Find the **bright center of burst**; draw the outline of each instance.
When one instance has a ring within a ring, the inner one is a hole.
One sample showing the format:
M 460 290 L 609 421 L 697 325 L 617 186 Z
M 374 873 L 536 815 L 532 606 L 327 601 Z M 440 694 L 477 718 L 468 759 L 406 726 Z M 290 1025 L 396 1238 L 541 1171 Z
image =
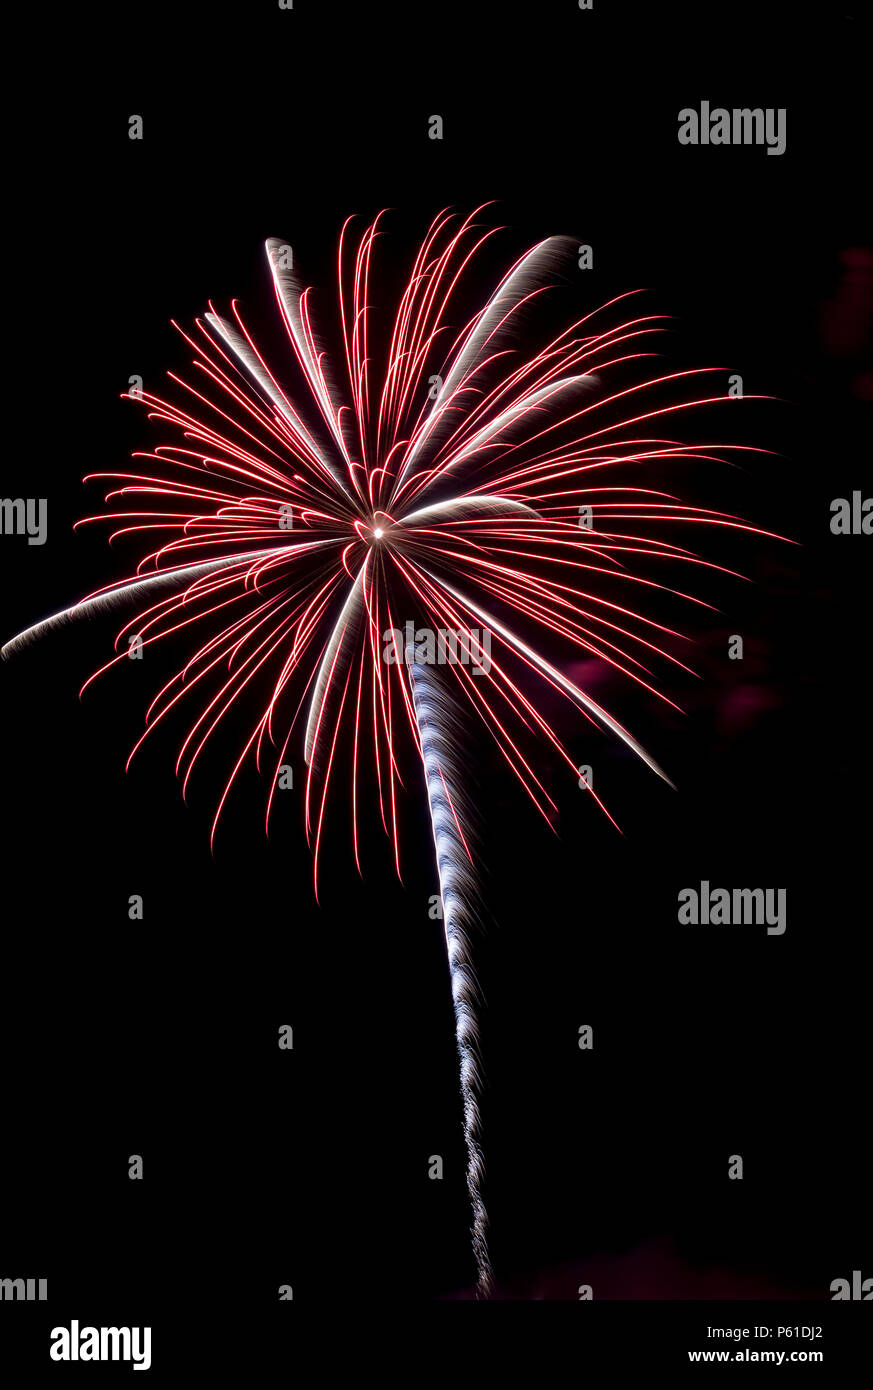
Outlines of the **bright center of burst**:
M 380 539 L 383 535 L 383 528 L 375 528 L 373 534 L 376 539 Z

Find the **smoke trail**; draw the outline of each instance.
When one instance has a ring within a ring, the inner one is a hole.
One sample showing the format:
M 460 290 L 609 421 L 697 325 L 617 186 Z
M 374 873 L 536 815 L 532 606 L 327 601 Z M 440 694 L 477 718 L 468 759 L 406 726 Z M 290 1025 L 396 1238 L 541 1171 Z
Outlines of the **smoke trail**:
M 472 963 L 468 929 L 473 920 L 472 906 L 477 893 L 472 861 L 464 828 L 470 821 L 462 785 L 460 750 L 457 742 L 458 718 L 455 707 L 432 668 L 416 663 L 414 646 L 408 645 L 405 652 L 427 788 L 436 855 L 452 989 L 464 1114 L 464 1133 L 467 1150 L 467 1184 L 473 1211 L 472 1241 L 478 1272 L 477 1288 L 480 1296 L 487 1297 L 492 1290 L 492 1275 L 487 1246 L 487 1215 L 480 1189 L 485 1167 L 480 1141 L 481 1126 L 478 1099 L 481 1082 L 478 1047 L 478 1009 L 481 999 Z

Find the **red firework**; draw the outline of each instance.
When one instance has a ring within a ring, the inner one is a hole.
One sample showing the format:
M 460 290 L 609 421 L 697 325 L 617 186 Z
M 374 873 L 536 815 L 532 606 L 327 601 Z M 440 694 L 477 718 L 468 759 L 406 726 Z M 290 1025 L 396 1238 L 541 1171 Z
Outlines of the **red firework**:
M 316 883 L 328 796 L 341 778 L 351 799 L 354 856 L 360 870 L 358 823 L 365 798 L 373 793 L 400 872 L 398 737 L 417 737 L 408 675 L 396 635 L 411 621 L 459 635 L 474 660 L 448 662 L 455 693 L 480 719 L 530 799 L 547 818 L 555 807 L 524 746 L 531 734 L 545 738 L 576 779 L 576 764 L 536 700 L 530 674 L 629 744 L 657 772 L 654 762 L 624 728 L 545 657 L 541 643 L 557 643 L 610 664 L 660 698 L 649 663 L 658 657 L 682 666 L 665 645 L 679 633 L 605 594 L 615 580 L 633 592 L 668 590 L 635 567 L 649 560 L 707 564 L 690 550 L 653 534 L 668 524 L 701 523 L 752 530 L 733 516 L 689 505 L 664 490 L 604 483 L 616 471 L 712 457 L 712 445 L 658 437 L 667 420 L 688 408 L 727 399 L 725 391 L 654 405 L 652 393 L 684 391 L 712 368 L 648 376 L 624 385 L 629 365 L 650 361 L 644 341 L 662 326 L 654 315 L 628 317 L 625 294 L 570 325 L 535 353 L 526 348 L 524 327 L 577 249 L 571 238 L 550 237 L 519 258 L 473 318 L 457 327 L 457 312 L 483 247 L 496 233 L 468 218 L 440 213 L 422 243 L 387 329 L 379 335 L 371 264 L 383 213 L 350 245 L 348 221 L 340 237 L 337 264 L 341 369 L 334 374 L 312 325 L 311 291 L 296 283 L 288 246 L 271 238 L 267 251 L 290 356 L 274 372 L 234 306 L 228 321 L 211 311 L 183 339 L 193 352 L 194 381 L 171 374 L 181 404 L 142 392 L 151 417 L 174 429 L 177 440 L 136 456 L 143 471 L 89 475 L 111 480 L 113 536 L 143 533 L 160 539 L 131 576 L 20 635 L 5 650 L 92 607 L 149 600 L 117 637 L 118 654 L 90 679 L 126 657 L 131 633 L 147 645 L 184 630 L 193 636 L 191 656 L 154 697 L 137 747 L 175 709 L 188 701 L 195 713 L 177 758 L 184 788 L 216 729 L 235 711 L 257 711 L 219 800 L 212 833 L 245 759 L 275 757 L 267 813 L 294 734 L 305 722 L 306 816 Z M 375 777 L 361 777 L 362 739 L 370 743 Z

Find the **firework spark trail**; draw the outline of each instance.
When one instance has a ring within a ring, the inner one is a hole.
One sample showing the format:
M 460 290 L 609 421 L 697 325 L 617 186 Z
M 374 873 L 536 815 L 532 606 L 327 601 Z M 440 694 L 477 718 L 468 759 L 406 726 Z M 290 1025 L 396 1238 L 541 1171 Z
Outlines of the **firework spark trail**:
M 476 881 L 468 843 L 470 818 L 464 789 L 456 702 L 446 693 L 434 668 L 416 662 L 415 647 L 408 646 L 405 652 L 426 785 L 436 856 L 454 1010 L 464 1113 L 464 1134 L 467 1151 L 467 1185 L 473 1211 L 472 1243 L 478 1271 L 477 1290 L 485 1298 L 492 1291 L 493 1281 L 487 1242 L 488 1217 L 480 1189 L 484 1173 L 479 1102 L 481 1075 L 478 1047 L 478 1009 L 481 999 L 472 960 L 469 932 L 475 921 Z

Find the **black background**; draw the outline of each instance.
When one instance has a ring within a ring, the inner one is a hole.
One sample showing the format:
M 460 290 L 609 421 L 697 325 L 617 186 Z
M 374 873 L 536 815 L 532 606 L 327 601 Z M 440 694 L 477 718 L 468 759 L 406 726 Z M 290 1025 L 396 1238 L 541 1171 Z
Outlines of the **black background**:
M 726 365 L 773 402 L 742 402 L 742 419 L 711 432 L 774 450 L 684 487 L 800 544 L 753 538 L 714 542 L 712 552 L 753 582 L 706 579 L 703 592 L 721 611 L 695 630 L 697 681 L 675 681 L 682 718 L 616 681 L 599 688 L 678 784 L 673 793 L 605 740 L 579 743 L 625 833 L 621 837 L 570 782 L 556 835 L 534 821 L 483 749 L 470 753 L 484 825 L 480 852 L 490 917 L 481 943 L 488 1201 L 500 1298 L 574 1300 L 583 1281 L 602 1299 L 828 1299 L 832 1279 L 872 1270 L 864 1075 L 869 1065 L 868 709 L 870 540 L 829 534 L 829 500 L 870 486 L 871 405 L 850 388 L 864 361 L 829 356 L 821 322 L 845 275 L 839 254 L 864 242 L 863 20 L 855 8 L 596 4 L 590 15 L 570 3 L 334 6 L 178 6 L 62 19 L 18 41 L 26 82 L 13 135 L 7 436 L 4 495 L 49 498 L 49 543 L 3 537 L 3 638 L 127 571 L 96 527 L 72 533 L 76 518 L 100 510 L 100 488 L 79 481 L 157 438 L 121 393 L 134 371 L 154 386 L 188 359 L 170 325 L 238 296 L 256 324 L 271 314 L 262 239 L 288 237 L 307 282 L 329 288 L 337 233 L 346 214 L 396 207 L 396 254 L 404 261 L 438 209 L 496 200 L 507 255 L 557 231 L 594 246 L 586 306 L 640 285 L 674 322 L 670 351 L 685 363 Z M 436 885 L 421 798 L 409 797 L 403 886 L 375 842 L 363 884 L 340 835 L 316 906 L 298 802 L 263 837 L 264 782 L 244 777 L 210 855 L 208 830 L 222 766 L 205 773 L 182 804 L 168 739 L 123 773 L 149 697 L 170 673 L 156 653 L 76 692 L 109 651 L 118 623 L 111 618 L 57 636 L 3 667 L 5 835 L 2 1021 L 4 1040 L 2 1277 L 48 1276 L 50 1305 L 3 1305 L 3 1337 L 32 1364 L 56 1321 L 151 1323 L 164 1366 L 198 1366 L 198 1326 L 209 1320 L 211 1356 L 284 1357 L 289 1323 L 324 1309 L 413 1308 L 472 1295 L 453 1027 L 440 925 L 426 915 Z M 788 932 L 679 928 L 675 894 L 706 877 L 714 884 L 787 886 Z M 675 114 L 705 98 L 718 105 L 787 107 L 788 150 L 680 148 Z M 727 661 L 728 634 L 745 635 L 745 663 Z M 446 1180 L 428 1181 L 427 1157 L 444 1155 Z M 595 1026 L 594 1052 L 576 1047 L 579 1024 Z M 144 115 L 145 140 L 127 140 L 129 114 Z M 144 895 L 144 921 L 127 920 L 129 894 Z M 281 1023 L 294 1025 L 294 1052 L 276 1048 Z M 128 1181 L 131 1153 L 144 1155 L 145 1181 Z M 428 116 L 444 116 L 444 141 L 427 139 Z M 732 1153 L 744 1155 L 744 1181 L 726 1179 Z

